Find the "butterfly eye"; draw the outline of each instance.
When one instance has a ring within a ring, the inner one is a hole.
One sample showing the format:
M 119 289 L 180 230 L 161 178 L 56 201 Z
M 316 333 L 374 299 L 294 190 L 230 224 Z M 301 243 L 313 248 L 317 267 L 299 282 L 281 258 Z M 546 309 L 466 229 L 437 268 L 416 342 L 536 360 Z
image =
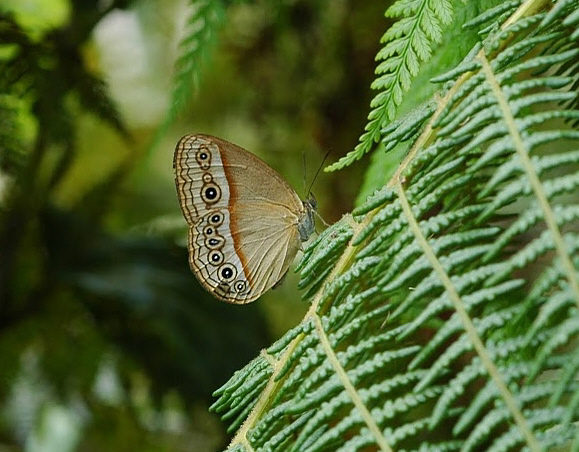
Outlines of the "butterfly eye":
M 221 191 L 218 185 L 212 182 L 207 184 L 202 187 L 201 192 L 201 197 L 205 203 L 209 204 L 213 204 L 219 201 L 221 195 Z
M 209 253 L 209 262 L 213 265 L 217 266 L 221 264 L 223 261 L 224 257 L 222 252 L 218 250 L 214 250 Z
M 235 278 L 237 273 L 235 267 L 229 263 L 225 264 L 220 267 L 219 274 L 221 282 L 227 282 L 231 281 Z

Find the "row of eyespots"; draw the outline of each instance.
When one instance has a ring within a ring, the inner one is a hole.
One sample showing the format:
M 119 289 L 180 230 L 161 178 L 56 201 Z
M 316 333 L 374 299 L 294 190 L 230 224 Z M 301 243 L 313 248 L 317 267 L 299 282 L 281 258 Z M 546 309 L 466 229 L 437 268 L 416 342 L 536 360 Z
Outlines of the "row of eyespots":
M 223 224 L 224 218 L 223 212 L 219 210 L 214 210 L 207 215 L 202 231 L 204 242 L 209 250 L 208 257 L 209 263 L 214 266 L 219 266 L 218 273 L 220 282 L 221 290 L 227 289 L 226 292 L 231 291 L 231 284 L 237 276 L 237 269 L 233 264 L 224 262 L 224 255 L 221 249 L 225 243 L 225 238 L 220 235 L 217 228 Z M 247 281 L 239 278 L 232 286 L 233 291 L 239 294 L 243 294 L 248 289 Z
M 224 256 L 221 249 L 225 243 L 225 238 L 220 235 L 217 228 L 223 224 L 224 218 L 224 214 L 219 210 L 213 210 L 207 217 L 206 225 L 203 228 L 204 243 L 209 250 L 208 259 L 210 264 L 214 266 L 219 266 L 218 272 L 220 283 L 220 289 L 228 292 L 233 289 L 236 293 L 241 294 L 245 293 L 248 288 L 247 281 L 240 279 L 231 285 L 237 276 L 237 269 L 233 264 L 224 262 Z M 196 160 L 200 167 L 204 172 L 202 176 L 203 185 L 201 189 L 201 198 L 205 202 L 208 209 L 220 200 L 221 196 L 221 189 L 213 180 L 212 175 L 208 172 L 211 167 L 211 153 L 207 147 L 202 145 L 196 153 Z
M 204 171 L 202 175 L 203 187 L 202 185 L 200 194 L 202 199 L 206 204 L 208 208 L 219 201 L 221 197 L 221 188 L 213 181 L 213 177 L 209 171 L 211 167 L 211 153 L 206 145 L 201 145 L 197 151 L 195 157 L 200 168 Z

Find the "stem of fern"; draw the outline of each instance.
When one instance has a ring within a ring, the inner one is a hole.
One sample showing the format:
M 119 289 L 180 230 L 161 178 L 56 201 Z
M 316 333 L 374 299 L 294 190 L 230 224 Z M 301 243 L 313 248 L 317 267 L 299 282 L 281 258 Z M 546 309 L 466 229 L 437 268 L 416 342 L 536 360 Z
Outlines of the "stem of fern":
M 543 186 L 535 170 L 529 156 L 529 151 L 522 138 L 507 100 L 496 79 L 490 64 L 485 56 L 481 55 L 479 58 L 482 64 L 482 69 L 491 88 L 494 94 L 508 130 L 509 135 L 513 141 L 514 146 L 538 203 L 543 213 L 544 220 L 551 234 L 555 246 L 556 252 L 560 260 L 572 290 L 575 295 L 575 302 L 579 309 L 579 283 L 574 265 L 567 251 L 561 231 L 558 226 L 554 214 L 547 197 L 543 189 Z
M 519 408 L 515 398 L 502 379 L 500 372 L 491 359 L 468 314 L 464 307 L 464 304 L 454 285 L 424 236 L 413 213 L 400 180 L 396 186 L 402 209 L 417 241 L 448 294 L 468 336 L 484 366 L 495 384 L 515 422 L 520 429 L 530 450 L 537 452 L 541 451 L 540 445 Z

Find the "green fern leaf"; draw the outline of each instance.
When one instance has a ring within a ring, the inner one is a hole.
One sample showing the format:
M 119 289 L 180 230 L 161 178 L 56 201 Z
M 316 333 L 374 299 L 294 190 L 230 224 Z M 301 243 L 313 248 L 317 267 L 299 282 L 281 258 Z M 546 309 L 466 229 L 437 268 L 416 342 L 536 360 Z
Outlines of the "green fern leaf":
M 432 55 L 432 46 L 441 42 L 443 28 L 451 22 L 454 14 L 451 2 L 444 0 L 432 2 L 425 0 L 397 0 L 386 12 L 386 17 L 399 18 L 384 35 L 381 41 L 385 46 L 377 53 L 376 60 L 381 60 L 376 69 L 376 74 L 380 76 L 372 83 L 371 88 L 380 92 L 371 100 L 371 111 L 368 117 L 369 121 L 359 143 L 353 151 L 332 165 L 327 167 L 325 171 L 334 171 L 349 165 L 371 150 L 375 143 L 381 139 L 383 128 L 394 119 L 397 108 L 401 103 L 404 93 L 409 90 L 412 79 L 417 75 L 421 63 L 430 59 Z
M 579 135 L 575 125 L 579 112 L 572 106 L 579 75 L 573 68 L 578 52 L 571 32 L 577 0 L 552 15 L 530 2 L 512 2 L 484 13 L 469 26 L 484 26 L 484 41 L 452 70 L 440 77 L 446 83 L 437 100 L 396 122 L 402 131 L 380 126 L 379 137 L 388 136 L 395 144 L 412 139 L 408 155 L 393 180 L 369 197 L 366 203 L 321 234 L 306 250 L 300 268 L 311 306 L 302 323 L 234 377 L 218 393 L 215 409 L 230 416 L 239 427 L 230 450 L 314 451 L 331 450 L 517 450 L 578 449 L 579 395 L 576 373 L 579 368 L 579 216 Z M 407 14 L 423 2 L 396 3 L 396 14 Z M 383 48 L 393 56 L 401 49 L 393 44 Z M 405 36 L 408 21 L 393 30 Z

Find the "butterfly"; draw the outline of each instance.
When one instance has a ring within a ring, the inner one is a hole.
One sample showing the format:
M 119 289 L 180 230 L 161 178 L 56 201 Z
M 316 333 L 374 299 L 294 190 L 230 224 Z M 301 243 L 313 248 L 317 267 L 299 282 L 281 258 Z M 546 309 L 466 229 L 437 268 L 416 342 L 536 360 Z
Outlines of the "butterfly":
M 215 297 L 226 302 L 242 304 L 252 302 L 279 282 L 287 272 L 302 242 L 306 241 L 314 230 L 315 198 L 310 198 L 302 201 L 295 191 L 276 171 L 250 152 L 232 143 L 210 135 L 196 134 L 184 136 L 177 144 L 174 156 L 175 183 L 181 210 L 189 226 L 188 237 L 189 262 L 192 271 L 202 285 Z

